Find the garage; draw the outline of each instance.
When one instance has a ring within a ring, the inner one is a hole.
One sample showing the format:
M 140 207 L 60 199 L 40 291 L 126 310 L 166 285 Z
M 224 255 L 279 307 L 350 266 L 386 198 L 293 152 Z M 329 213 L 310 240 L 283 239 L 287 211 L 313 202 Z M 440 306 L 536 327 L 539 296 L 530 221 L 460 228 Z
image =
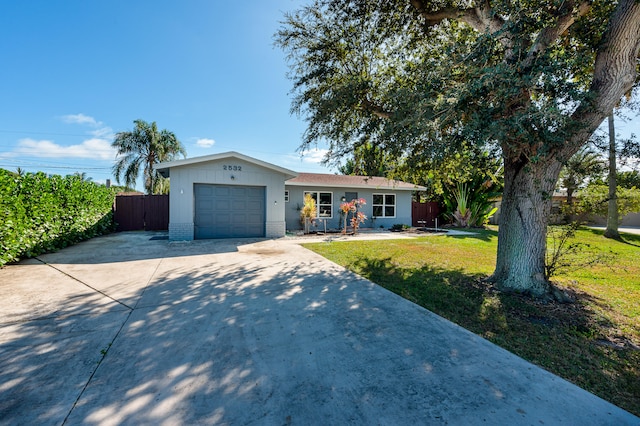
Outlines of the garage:
M 296 177 L 299 173 L 235 152 L 227 152 L 199 157 L 177 160 L 158 164 L 155 168 L 163 177 L 170 178 L 169 225 L 169 240 L 174 241 L 187 241 L 197 239 L 228 238 L 278 238 L 284 236 L 286 231 L 285 210 L 285 182 L 289 179 Z
M 265 187 L 251 186 L 206 184 L 194 184 L 195 209 L 194 226 L 194 239 L 230 238 L 265 237 Z

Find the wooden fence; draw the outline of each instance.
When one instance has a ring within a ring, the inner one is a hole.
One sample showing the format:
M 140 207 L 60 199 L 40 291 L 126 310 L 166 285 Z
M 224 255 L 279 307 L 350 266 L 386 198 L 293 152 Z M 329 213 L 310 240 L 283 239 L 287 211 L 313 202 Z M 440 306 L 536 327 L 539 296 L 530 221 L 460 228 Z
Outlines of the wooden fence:
M 169 221 L 169 195 L 117 195 L 114 205 L 114 219 L 117 225 L 117 231 L 154 230 L 167 230 Z
M 436 219 L 441 211 L 439 203 L 435 202 L 428 202 L 422 203 L 413 201 L 412 204 L 412 226 L 417 227 L 427 227 L 432 228 L 436 226 Z M 442 221 L 438 224 L 441 225 Z

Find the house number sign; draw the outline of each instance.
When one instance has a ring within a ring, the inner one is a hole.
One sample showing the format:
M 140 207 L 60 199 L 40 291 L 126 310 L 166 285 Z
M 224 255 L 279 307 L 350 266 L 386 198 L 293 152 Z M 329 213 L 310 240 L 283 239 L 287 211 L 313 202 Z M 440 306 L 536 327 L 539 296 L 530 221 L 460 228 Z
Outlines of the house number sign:
M 236 165 L 223 165 L 223 170 L 234 171 L 242 171 L 242 166 Z

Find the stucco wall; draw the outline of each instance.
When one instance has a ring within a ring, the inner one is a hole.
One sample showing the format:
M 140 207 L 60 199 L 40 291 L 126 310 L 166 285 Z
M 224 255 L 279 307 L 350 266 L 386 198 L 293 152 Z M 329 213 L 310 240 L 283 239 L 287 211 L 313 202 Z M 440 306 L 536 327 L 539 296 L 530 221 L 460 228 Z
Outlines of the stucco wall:
M 620 219 L 620 226 L 635 227 L 640 227 L 640 213 L 630 213 Z M 601 226 L 607 226 L 607 218 L 605 217 L 593 216 L 589 218 L 590 224 Z
M 351 189 L 339 187 L 329 187 L 297 186 L 285 185 L 285 190 L 289 191 L 289 202 L 285 203 L 286 230 L 293 231 L 304 229 L 300 219 L 300 210 L 303 206 L 304 192 L 310 191 L 321 192 L 331 192 L 333 195 L 332 218 L 326 218 L 326 226 L 328 230 L 341 228 L 340 211 L 341 198 L 348 192 L 357 192 L 358 198 L 364 198 L 367 204 L 360 209 L 367 217 L 367 221 L 360 227 L 367 228 L 388 228 L 395 224 L 404 224 L 411 225 L 411 219 L 412 209 L 411 204 L 412 196 L 411 191 L 362 189 L 361 188 Z M 373 208 L 372 203 L 373 194 L 396 194 L 396 216 L 392 218 L 385 218 L 379 217 L 373 220 L 372 215 Z M 316 221 L 314 230 L 324 230 L 324 217 Z
M 260 186 L 265 187 L 265 216 L 266 220 L 265 229 L 265 236 L 269 238 L 280 237 L 285 234 L 284 195 L 284 188 L 285 174 L 236 158 L 229 158 L 222 160 L 217 160 L 181 166 L 171 168 L 170 214 L 169 235 L 170 240 L 193 240 L 194 214 L 194 183 L 211 184 Z

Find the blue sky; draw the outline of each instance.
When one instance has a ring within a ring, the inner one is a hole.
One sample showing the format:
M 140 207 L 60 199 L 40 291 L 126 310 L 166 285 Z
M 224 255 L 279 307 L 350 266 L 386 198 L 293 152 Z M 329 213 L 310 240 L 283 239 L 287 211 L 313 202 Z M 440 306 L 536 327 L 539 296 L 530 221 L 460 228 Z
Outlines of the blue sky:
M 98 183 L 110 178 L 115 155 L 110 145 L 115 132 L 131 130 L 135 119 L 157 122 L 159 128 L 173 131 L 185 145 L 189 158 L 233 150 L 297 171 L 334 173 L 319 163 L 324 148 L 301 157 L 298 150 L 305 127 L 304 120 L 289 114 L 291 82 L 286 78 L 287 68 L 283 52 L 273 45 L 273 37 L 285 12 L 299 8 L 303 1 L 279 0 L 232 2 L 217 0 L 64 0 L 4 1 L 0 20 L 0 167 L 60 174 L 85 172 Z M 637 118 L 631 123 L 617 122 L 617 129 L 623 136 L 638 128 Z
M 131 130 L 135 119 L 157 122 L 159 128 L 173 131 L 185 146 L 189 157 L 235 150 L 293 170 L 332 173 L 331 169 L 318 164 L 323 152 L 312 152 L 302 158 L 298 150 L 305 127 L 304 120 L 290 115 L 291 89 L 284 53 L 273 45 L 273 37 L 285 12 L 299 8 L 301 1 L 283 0 L 232 2 L 208 0 L 56 1 L 4 2 L 0 22 L 0 53 L 3 59 L 0 74 L 0 167 L 12 170 L 42 171 L 63 175 L 82 171 L 99 183 L 110 177 L 115 154 L 110 145 L 114 132 Z

